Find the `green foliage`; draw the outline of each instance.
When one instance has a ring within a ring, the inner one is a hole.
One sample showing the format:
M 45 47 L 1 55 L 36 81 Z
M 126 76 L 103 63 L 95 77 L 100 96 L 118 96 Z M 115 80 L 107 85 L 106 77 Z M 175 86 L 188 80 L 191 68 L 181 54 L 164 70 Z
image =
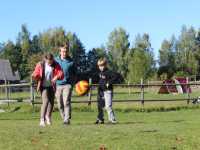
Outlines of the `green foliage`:
M 40 52 L 40 53 L 33 54 L 30 56 L 28 66 L 27 66 L 30 71 L 29 74 L 31 74 L 34 70 L 36 64 L 43 59 L 43 53 Z
M 176 44 L 175 41 L 176 40 L 174 36 L 173 36 L 170 41 L 166 40 L 163 41 L 161 47 L 161 49 L 159 51 L 159 64 L 161 67 L 166 66 L 170 66 L 172 69 L 175 68 L 175 49 L 174 49 L 176 45 L 174 44 Z
M 129 36 L 124 29 L 120 27 L 115 29 L 110 33 L 107 44 L 108 56 L 109 60 L 111 63 L 110 65 L 113 70 L 120 73 L 124 78 L 126 78 L 128 70 L 127 62 L 127 58 L 126 56 L 128 52 L 130 44 L 129 39 L 128 41 Z
M 34 35 L 31 39 L 30 33 L 27 28 L 27 26 L 23 24 L 17 38 L 16 43 L 17 44 L 15 44 L 9 40 L 7 44 L 1 46 L 1 50 L 0 57 L 5 59 L 9 59 L 11 63 L 11 65 L 14 71 L 18 70 L 20 72 L 21 78 L 22 79 L 29 79 L 29 76 L 38 60 L 41 60 L 44 53 L 49 52 L 53 53 L 56 57 L 59 53 L 58 47 L 62 44 L 65 43 L 69 40 L 70 48 L 70 53 L 71 53 L 74 60 L 79 69 L 79 72 L 82 72 L 86 70 L 86 54 L 83 45 L 76 35 L 76 34 L 69 32 L 66 34 L 65 30 L 61 27 L 55 28 L 51 28 L 37 35 Z
M 150 42 L 148 34 L 144 34 L 142 37 L 139 35 L 136 36 L 135 44 L 134 45 L 135 47 L 130 50 L 128 57 L 128 72 L 127 79 L 129 82 L 134 83 L 140 82 L 140 78 L 147 79 L 153 76 L 155 69 L 155 62 L 153 57 L 153 53 Z
M 89 72 L 93 73 L 97 72 L 98 68 L 97 67 L 97 62 L 100 57 L 102 57 L 102 55 L 100 55 L 99 56 L 98 51 L 100 51 L 100 49 L 94 49 L 96 48 L 92 49 L 92 50 L 88 52 L 87 57 L 88 60 L 87 69 Z
M 0 53 L 0 57 L 6 59 L 10 60 L 11 66 L 14 72 L 17 71 L 20 66 L 21 62 L 22 56 L 21 52 L 20 47 L 16 46 L 13 42 L 9 41 L 3 46 L 3 47 L 1 51 L 3 52 Z
M 168 74 L 169 77 L 170 75 L 169 74 L 181 76 L 188 76 L 198 74 L 200 65 L 199 60 L 199 48 L 198 50 L 199 44 L 198 39 L 198 33 L 196 38 L 196 35 L 197 31 L 192 27 L 188 28 L 186 26 L 182 26 L 181 34 L 177 40 L 173 35 L 170 41 L 166 40 L 163 41 L 159 53 L 159 63 L 162 71 L 162 67 L 165 67 L 166 72 L 162 72 Z
M 196 61 L 194 53 L 195 43 L 195 38 L 196 32 L 194 28 L 192 27 L 188 28 L 188 29 L 184 26 L 183 25 L 180 37 L 178 41 L 177 48 L 177 55 L 176 61 L 178 70 L 181 70 L 186 72 L 189 71 L 191 75 L 192 74 L 196 74 L 197 72 L 197 59 Z M 188 68 L 185 70 L 183 69 Z M 184 67 L 185 66 L 187 67 Z
M 200 71 L 200 32 L 191 27 L 187 28 L 186 25 L 182 27 L 180 36 L 177 38 L 173 35 L 170 40 L 164 39 L 159 50 L 159 57 L 158 61 L 159 67 L 157 70 L 153 49 L 151 45 L 149 34 L 144 34 L 142 35 L 138 34 L 133 42 L 133 46 L 130 48 L 129 34 L 122 27 L 116 28 L 110 33 L 105 47 L 103 46 L 96 48 L 87 51 L 84 47 L 84 45 L 75 33 L 71 32 L 66 32 L 63 27 L 59 27 L 51 28 L 32 36 L 25 24 L 22 23 L 21 30 L 18 34 L 16 41 L 8 41 L 4 43 L 0 43 L 0 58 L 8 59 L 10 60 L 13 71 L 19 71 L 21 79 L 27 79 L 32 71 L 37 61 L 41 60 L 42 55 L 47 52 L 52 52 L 55 56 L 59 55 L 58 45 L 68 42 L 70 47 L 70 53 L 77 67 L 79 74 L 88 78 L 92 76 L 92 74 L 97 73 L 96 63 L 99 57 L 107 57 L 109 64 L 109 68 L 122 75 L 126 82 L 139 82 L 142 77 L 144 80 L 148 79 L 155 78 L 157 73 L 158 77 L 170 78 L 174 75 L 182 76 L 197 75 Z
M 58 50 L 59 45 L 65 43 L 67 40 L 66 34 L 64 29 L 61 27 L 54 27 L 56 28 L 51 28 L 41 33 L 39 33 L 39 36 L 37 40 L 36 38 L 36 42 L 39 44 L 39 48 L 44 52 L 51 52 L 55 54 L 58 54 L 59 51 Z
M 76 66 L 77 66 L 78 73 L 82 73 L 86 71 L 87 70 L 87 66 L 86 57 L 87 57 L 85 51 L 85 49 L 82 43 L 75 33 L 68 32 L 66 36 L 66 37 L 69 41 L 70 51 L 70 53 Z

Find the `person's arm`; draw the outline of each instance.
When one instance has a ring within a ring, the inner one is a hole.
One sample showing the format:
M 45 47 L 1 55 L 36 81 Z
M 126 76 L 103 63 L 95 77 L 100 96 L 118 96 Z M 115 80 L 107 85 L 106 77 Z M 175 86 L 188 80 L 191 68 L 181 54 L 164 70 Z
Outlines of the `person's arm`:
M 42 78 L 42 66 L 40 61 L 39 63 L 37 63 L 35 68 L 31 76 L 32 76 L 33 80 L 36 80 L 37 81 L 37 85 L 36 90 L 38 93 L 40 90 L 41 84 L 42 80 L 41 82 Z
M 64 78 L 64 74 L 59 64 L 58 63 L 55 65 L 54 72 L 54 76 L 52 80 L 52 82 L 55 82 L 57 80 L 62 80 Z
M 117 74 L 115 72 L 108 70 L 107 73 L 107 81 L 106 85 L 107 89 L 110 85 L 114 84 L 114 83 L 118 78 Z
M 94 72 L 90 77 L 91 79 L 92 77 L 92 82 L 94 83 L 98 83 L 100 79 L 99 75 L 99 71 Z
M 37 63 L 36 67 L 35 67 L 34 71 L 31 76 L 32 76 L 33 79 L 39 81 L 37 80 L 41 80 L 42 76 L 41 77 L 42 72 L 41 74 L 42 68 L 40 63 Z

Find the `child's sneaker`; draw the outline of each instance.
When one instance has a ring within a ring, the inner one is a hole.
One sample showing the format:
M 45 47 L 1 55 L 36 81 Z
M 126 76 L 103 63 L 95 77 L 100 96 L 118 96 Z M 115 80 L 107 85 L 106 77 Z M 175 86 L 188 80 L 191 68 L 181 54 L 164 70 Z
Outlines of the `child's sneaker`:
M 64 120 L 63 124 L 66 125 L 70 125 L 70 120 Z
M 41 127 L 45 127 L 45 121 L 44 120 L 40 120 L 40 122 L 39 126 Z
M 98 120 L 100 119 L 96 120 L 95 124 L 104 124 L 104 120 Z

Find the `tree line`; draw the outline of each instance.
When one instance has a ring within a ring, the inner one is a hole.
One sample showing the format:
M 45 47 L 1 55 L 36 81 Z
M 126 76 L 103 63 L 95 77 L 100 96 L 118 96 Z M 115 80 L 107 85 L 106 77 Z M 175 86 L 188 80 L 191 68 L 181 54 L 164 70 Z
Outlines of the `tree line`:
M 94 77 L 94 82 L 95 80 L 94 74 L 98 72 L 96 64 L 98 59 L 101 57 L 106 57 L 109 63 L 110 68 L 119 75 L 119 82 L 128 82 L 135 83 L 140 82 L 140 79 L 148 80 L 155 79 L 153 80 L 171 78 L 174 76 L 183 76 L 198 75 L 200 70 L 200 32 L 193 27 L 188 28 L 185 26 L 182 27 L 180 35 L 176 38 L 173 34 L 170 39 L 164 39 L 159 50 L 159 55 L 158 60 L 155 59 L 153 46 L 151 46 L 150 35 L 146 33 L 142 34 L 137 34 L 133 42 L 130 41 L 128 32 L 122 27 L 116 28 L 109 34 L 107 41 L 104 45 L 87 50 L 85 49 L 84 45 L 75 33 L 66 31 L 63 27 L 59 27 L 51 28 L 32 36 L 26 25 L 24 23 L 21 27 L 21 31 L 19 32 L 15 41 L 7 41 L 0 44 L 0 58 L 6 59 L 10 60 L 13 71 L 19 71 L 21 79 L 29 79 L 31 73 L 36 63 L 41 60 L 44 53 L 48 52 L 52 52 L 56 57 L 59 53 L 58 48 L 61 43 L 69 41 L 70 54 L 74 61 L 77 68 L 78 77 L 81 79 L 87 79 L 90 77 Z

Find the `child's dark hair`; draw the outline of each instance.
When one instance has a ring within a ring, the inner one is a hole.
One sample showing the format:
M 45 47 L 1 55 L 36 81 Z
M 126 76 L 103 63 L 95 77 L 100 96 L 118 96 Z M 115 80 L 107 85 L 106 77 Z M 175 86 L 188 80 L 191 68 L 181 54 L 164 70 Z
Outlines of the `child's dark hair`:
M 53 60 L 54 58 L 53 54 L 51 53 L 46 53 L 44 57 L 45 57 L 45 59 L 49 60 Z

